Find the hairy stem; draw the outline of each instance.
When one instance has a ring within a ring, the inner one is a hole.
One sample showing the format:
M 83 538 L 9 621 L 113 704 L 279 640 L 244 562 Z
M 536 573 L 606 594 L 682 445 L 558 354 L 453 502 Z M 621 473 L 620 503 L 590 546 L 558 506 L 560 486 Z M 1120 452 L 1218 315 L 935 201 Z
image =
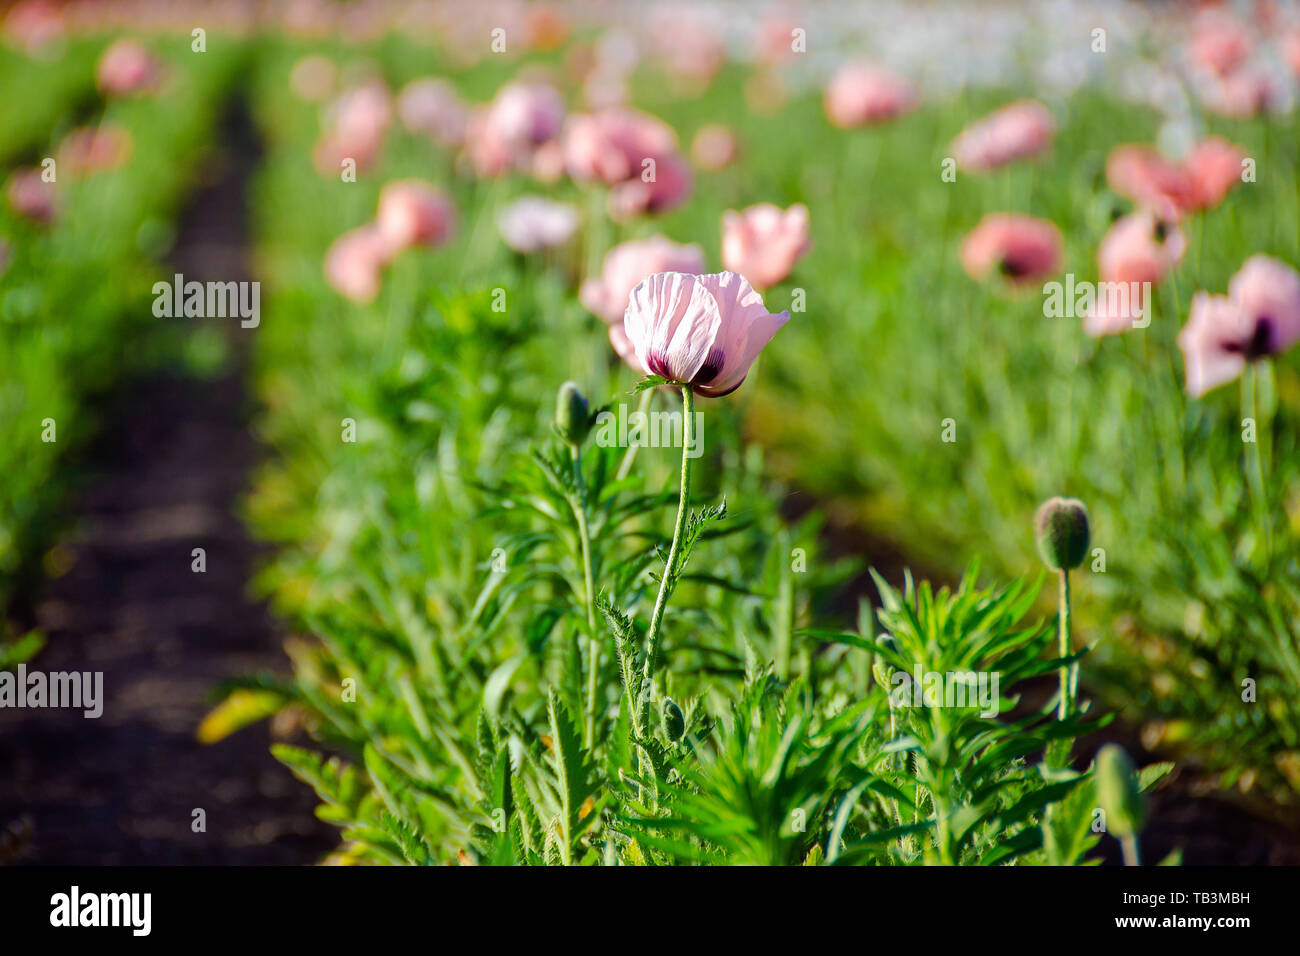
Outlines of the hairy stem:
M 644 672 L 646 679 L 651 680 L 657 667 L 662 640 L 662 622 L 669 595 L 670 582 L 677 573 L 688 516 L 690 495 L 691 463 L 690 451 L 694 444 L 694 401 L 692 388 L 684 384 L 681 388 L 683 397 L 683 439 L 679 505 L 670 549 L 665 565 L 656 601 L 649 624 Z
M 585 486 L 582 473 L 580 449 L 575 444 L 571 449 L 577 493 L 570 497 L 570 504 L 577 523 L 585 586 L 585 606 L 587 618 L 590 660 L 589 664 L 585 729 L 585 744 L 589 749 L 594 746 L 597 702 L 599 687 L 599 665 L 601 649 L 596 627 L 594 578 L 591 555 L 590 534 L 586 513 Z
M 1063 658 L 1072 653 L 1069 571 L 1063 568 L 1059 572 L 1059 656 Z M 1058 714 L 1058 720 L 1065 720 L 1071 715 L 1077 680 L 1077 665 L 1064 665 L 1059 669 L 1060 683 L 1060 696 Z
M 1271 557 L 1271 518 L 1265 493 L 1263 460 L 1261 444 L 1266 430 L 1265 424 L 1259 420 L 1257 394 L 1260 369 L 1259 363 L 1250 363 L 1242 381 L 1244 416 L 1254 423 L 1254 439 L 1248 467 L 1248 477 L 1264 539 L 1264 554 L 1266 563 Z

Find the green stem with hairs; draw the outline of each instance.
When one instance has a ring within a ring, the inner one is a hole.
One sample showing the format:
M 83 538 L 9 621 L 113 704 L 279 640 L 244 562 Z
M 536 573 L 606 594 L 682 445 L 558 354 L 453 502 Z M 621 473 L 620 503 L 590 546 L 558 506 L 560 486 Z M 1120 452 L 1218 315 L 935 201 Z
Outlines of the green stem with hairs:
M 571 451 L 577 492 L 570 496 L 570 504 L 577 523 L 585 586 L 585 606 L 587 619 L 590 659 L 588 677 L 585 731 L 585 743 L 589 749 L 595 745 L 596 712 L 599 687 L 599 662 L 601 649 L 596 627 L 594 578 L 591 554 L 590 535 L 586 514 L 585 487 L 581 464 L 581 452 L 578 446 L 571 444 Z
M 694 396 L 690 385 L 682 385 L 683 405 L 683 439 L 679 505 L 670 550 L 666 560 L 648 630 L 644 674 L 647 681 L 652 680 L 656 670 L 662 642 L 662 622 L 669 595 L 670 582 L 677 574 L 688 517 L 689 507 L 692 460 L 690 451 L 694 444 Z
M 1063 658 L 1072 653 L 1071 634 L 1071 620 L 1069 572 L 1063 568 L 1059 572 L 1059 656 Z M 1060 669 L 1060 696 L 1058 714 L 1058 720 L 1066 720 L 1072 712 L 1077 680 L 1077 664 L 1075 665 L 1063 665 Z
M 1265 425 L 1257 416 L 1257 395 L 1259 371 L 1259 363 L 1250 363 L 1243 378 L 1243 403 L 1245 407 L 1245 417 L 1250 419 L 1254 426 L 1254 439 L 1248 467 L 1248 477 L 1260 524 L 1263 532 L 1265 564 L 1271 559 L 1271 518 L 1265 492 L 1263 458 L 1261 445 L 1265 432 Z

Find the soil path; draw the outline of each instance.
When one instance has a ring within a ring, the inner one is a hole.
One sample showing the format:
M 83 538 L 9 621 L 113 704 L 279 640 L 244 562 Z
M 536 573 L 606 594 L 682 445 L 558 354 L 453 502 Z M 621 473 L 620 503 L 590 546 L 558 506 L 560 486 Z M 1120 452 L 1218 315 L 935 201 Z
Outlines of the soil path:
M 68 510 L 78 518 L 60 551 L 72 559 L 68 572 L 50 582 L 36 608 L 36 620 L 48 635 L 48 646 L 29 666 L 42 671 L 103 671 L 103 716 L 93 720 L 71 710 L 0 710 L 0 827 L 12 861 L 41 864 L 305 864 L 337 844 L 336 831 L 313 818 L 314 795 L 268 754 L 269 731 L 264 722 L 208 747 L 195 742 L 195 727 L 210 706 L 213 686 L 226 677 L 286 669 L 280 642 L 265 609 L 246 598 L 246 586 L 257 553 L 235 511 L 257 451 L 249 426 L 250 399 L 244 382 L 248 344 L 256 331 L 239 329 L 238 320 L 180 320 L 228 326 L 235 358 L 223 376 L 206 382 L 163 376 L 129 385 L 117 403 L 103 409 L 100 439 L 89 452 L 90 475 Z M 171 265 L 189 279 L 246 280 L 244 182 L 256 159 L 255 141 L 245 114 L 236 112 L 226 126 L 210 174 L 183 218 Z M 191 550 L 206 549 L 206 573 L 191 572 Z M 191 824 L 195 808 L 206 811 L 206 832 L 193 832 Z

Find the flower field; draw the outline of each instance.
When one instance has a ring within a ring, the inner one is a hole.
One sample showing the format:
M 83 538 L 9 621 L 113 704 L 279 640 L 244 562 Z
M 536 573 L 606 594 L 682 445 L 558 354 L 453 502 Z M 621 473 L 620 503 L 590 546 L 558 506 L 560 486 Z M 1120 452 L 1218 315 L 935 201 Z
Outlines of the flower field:
M 4 708 L 34 706 L 31 679 L 84 609 L 66 597 L 57 627 L 42 596 L 79 561 L 77 502 L 100 481 L 107 408 L 160 372 L 200 394 L 222 375 L 240 383 L 255 460 L 232 507 L 256 566 L 215 592 L 201 523 L 155 529 L 176 563 L 161 592 L 211 601 L 187 645 L 200 669 L 223 606 L 266 605 L 278 667 L 216 668 L 201 688 L 151 670 L 163 699 L 184 700 L 193 755 L 271 749 L 282 786 L 312 791 L 324 849 L 283 863 L 505 865 L 1046 865 L 1300 862 L 1300 135 L 1300 7 L 1283 3 L 918 4 L 367 4 L 67 5 L 26 1 L 7 14 L 0 71 L 0 358 L 0 606 L 0 734 L 23 753 L 22 791 L 0 789 L 0 859 L 93 864 L 43 855 L 41 826 L 77 826 L 27 807 L 46 770 Z M 240 184 L 249 278 L 180 228 L 195 193 L 219 178 Z M 180 806 L 138 809 L 193 843 L 189 808 L 208 805 L 180 782 Z M 110 669 L 94 740 L 126 747 Z M 189 462 L 196 476 L 233 453 L 215 445 Z M 128 605 L 149 627 L 149 598 Z M 206 284 L 179 273 L 202 260 Z

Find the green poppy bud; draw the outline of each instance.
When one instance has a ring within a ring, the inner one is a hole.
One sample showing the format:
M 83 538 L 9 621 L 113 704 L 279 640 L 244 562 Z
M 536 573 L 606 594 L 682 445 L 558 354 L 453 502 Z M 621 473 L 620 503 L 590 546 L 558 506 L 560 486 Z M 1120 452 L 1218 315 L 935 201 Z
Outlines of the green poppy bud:
M 575 446 L 581 445 L 588 433 L 590 426 L 590 415 L 587 401 L 575 383 L 569 380 L 561 386 L 557 394 L 556 413 L 556 428 L 565 441 Z
M 662 720 L 664 731 L 671 741 L 676 742 L 682 739 L 686 730 L 685 716 L 679 705 L 670 698 L 665 698 L 662 705 Z
M 1138 784 L 1138 778 L 1133 763 L 1122 748 L 1109 743 L 1098 752 L 1095 761 L 1095 780 L 1099 807 L 1105 812 L 1107 831 L 1118 838 L 1132 837 L 1142 830 L 1145 820 L 1145 801 Z
M 1072 570 L 1080 566 L 1087 555 L 1090 539 L 1088 512 L 1083 502 L 1072 498 L 1053 497 L 1042 504 L 1036 513 L 1035 526 L 1037 545 L 1043 561 L 1052 570 Z

